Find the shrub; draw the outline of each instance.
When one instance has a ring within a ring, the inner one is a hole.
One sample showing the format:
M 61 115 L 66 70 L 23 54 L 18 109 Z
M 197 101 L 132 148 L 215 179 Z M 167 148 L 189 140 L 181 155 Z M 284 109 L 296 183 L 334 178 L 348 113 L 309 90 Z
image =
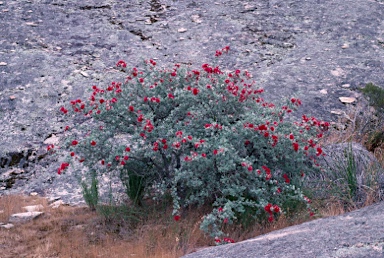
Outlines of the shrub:
M 174 220 L 181 220 L 186 207 L 212 204 L 213 211 L 205 216 L 200 228 L 215 238 L 218 244 L 232 242 L 230 238 L 221 239 L 223 225 L 257 218 L 272 221 L 291 203 L 302 203 L 307 209 L 309 200 L 300 192 L 300 186 L 305 174 L 315 173 L 317 169 L 316 156 L 323 155 L 321 147 L 316 143 L 330 124 L 303 115 L 301 122 L 290 122 L 285 118 L 301 104 L 299 99 L 291 98 L 284 104 L 276 105 L 263 99 L 262 95 L 263 89 L 257 89 L 248 71 L 236 70 L 225 74 L 219 66 L 203 64 L 199 70 L 177 64 L 167 69 L 159 67 L 154 60 L 144 61 L 144 67 L 129 69 L 124 61 L 119 61 L 116 67 L 127 75 L 124 83 L 113 82 L 105 88 L 94 86 L 88 100 L 71 100 L 69 108 L 61 107 L 63 114 L 75 117 L 86 117 L 90 121 L 79 123 L 65 133 L 67 140 L 61 149 L 68 149 L 71 153 L 67 162 L 58 169 L 59 174 L 66 170 L 70 162 L 76 169 L 78 162 L 89 171 L 96 171 L 100 175 L 118 171 L 128 195 L 138 205 L 142 204 L 144 195 L 155 199 L 172 198 Z M 217 57 L 229 51 L 229 46 L 215 52 Z

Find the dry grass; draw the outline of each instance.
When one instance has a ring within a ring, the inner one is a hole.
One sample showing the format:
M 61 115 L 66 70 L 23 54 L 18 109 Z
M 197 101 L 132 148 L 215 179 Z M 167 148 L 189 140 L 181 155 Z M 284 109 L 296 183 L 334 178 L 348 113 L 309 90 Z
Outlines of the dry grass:
M 181 221 L 175 222 L 170 215 L 172 211 L 166 212 L 150 212 L 145 220 L 134 227 L 127 222 L 123 223 L 115 219 L 107 219 L 85 207 L 78 207 L 62 206 L 56 209 L 50 208 L 44 198 L 20 196 L 2 196 L 0 200 L 0 210 L 4 211 L 0 217 L 0 222 L 6 223 L 12 213 L 23 212 L 22 206 L 40 204 L 44 206 L 44 215 L 32 221 L 16 225 L 10 229 L 0 228 L 0 245 L 2 250 L 1 258 L 18 257 L 45 257 L 72 257 L 106 257 L 110 258 L 127 257 L 146 257 L 150 258 L 161 257 L 168 258 L 179 257 L 183 255 L 213 244 L 211 239 L 203 235 L 199 227 L 203 213 L 208 212 L 208 208 L 187 210 Z M 246 230 L 232 226 L 231 231 L 231 237 L 239 241 L 292 225 L 301 223 L 307 219 L 303 217 L 292 220 L 281 217 L 277 222 L 266 225 L 255 225 Z
M 0 210 L 4 211 L 0 217 L 0 222 L 6 223 L 9 216 L 16 212 L 22 212 L 22 207 L 26 205 L 39 204 L 44 205 L 44 215 L 32 221 L 20 224 L 16 224 L 14 228 L 8 229 L 0 228 L 0 245 L 2 250 L 1 258 L 20 257 L 40 258 L 57 257 L 70 258 L 81 257 L 103 257 L 114 258 L 125 257 L 170 258 L 179 257 L 183 255 L 213 244 L 211 239 L 205 236 L 199 228 L 202 216 L 210 208 L 194 209 L 185 212 L 181 221 L 175 222 L 170 215 L 171 211 L 162 210 L 158 208 L 159 213 L 154 210 L 148 212 L 145 219 L 134 226 L 130 225 L 129 220 L 122 222 L 122 218 L 105 218 L 85 207 L 78 207 L 62 206 L 56 209 L 50 208 L 44 198 L 17 196 L 2 196 L 0 200 Z M 281 216 L 277 222 L 262 225 L 256 224 L 245 230 L 238 226 L 230 226 L 231 237 L 237 242 L 289 226 L 299 224 L 312 219 L 302 213 L 295 218 L 288 218 Z M 331 216 L 341 214 L 345 212 L 342 206 L 335 202 L 331 203 L 319 210 L 320 216 Z

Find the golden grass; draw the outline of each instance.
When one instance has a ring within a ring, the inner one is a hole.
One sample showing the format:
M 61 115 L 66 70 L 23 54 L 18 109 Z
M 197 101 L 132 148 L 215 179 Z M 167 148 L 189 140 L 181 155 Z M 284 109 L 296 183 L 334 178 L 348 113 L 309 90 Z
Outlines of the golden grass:
M 205 236 L 199 228 L 202 216 L 210 207 L 187 210 L 181 221 L 175 222 L 170 215 L 172 211 L 164 212 L 151 212 L 146 219 L 134 228 L 117 220 L 108 220 L 86 207 L 78 207 L 62 206 L 56 209 L 50 208 L 44 198 L 20 196 L 2 196 L 0 200 L 0 210 L 6 211 L 1 216 L 0 222 L 5 223 L 11 213 L 23 211 L 22 206 L 41 203 L 44 207 L 44 215 L 32 221 L 21 224 L 16 224 L 14 228 L 8 229 L 0 228 L 0 234 L 1 258 L 20 257 L 51 257 L 70 258 L 97 257 L 118 258 L 123 257 L 158 258 L 175 258 L 213 244 L 212 239 Z M 308 217 L 303 215 L 293 219 L 289 219 L 282 216 L 274 223 L 262 225 L 254 225 L 245 230 L 238 226 L 229 226 L 231 237 L 237 242 L 276 230 L 307 221 Z M 339 206 L 331 206 L 325 211 L 319 213 L 324 216 L 337 215 L 345 211 Z

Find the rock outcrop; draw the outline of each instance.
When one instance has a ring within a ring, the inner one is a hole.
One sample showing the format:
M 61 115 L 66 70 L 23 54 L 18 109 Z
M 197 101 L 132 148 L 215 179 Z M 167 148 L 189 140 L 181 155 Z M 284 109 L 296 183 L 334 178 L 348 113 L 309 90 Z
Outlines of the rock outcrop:
M 266 99 L 277 100 L 294 96 L 300 98 L 304 104 L 297 114 L 313 115 L 323 120 L 337 121 L 338 116 L 349 112 L 350 108 L 365 101 L 356 89 L 369 82 L 384 87 L 382 72 L 384 67 L 384 5 L 383 1 L 349 0 L 342 1 L 292 0 L 288 1 L 276 0 L 239 1 L 225 0 L 218 2 L 205 0 L 189 1 L 155 0 L 151 1 L 97 0 L 44 0 L 40 1 L 0 1 L 0 12 L 2 17 L 0 47 L 0 172 L 0 194 L 37 192 L 41 195 L 54 195 L 59 192 L 62 198 L 77 202 L 82 200 L 76 177 L 69 175 L 59 177 L 56 172 L 61 160 L 46 155 L 47 140 L 54 135 L 59 138 L 65 127 L 75 122 L 60 116 L 59 108 L 70 100 L 84 97 L 88 88 L 95 84 L 103 88 L 113 81 L 124 80 L 125 75 L 113 68 L 117 60 L 123 59 L 131 66 L 139 66 L 144 58 L 154 58 L 161 66 L 176 63 L 197 65 L 213 62 L 215 50 L 229 44 L 231 51 L 225 58 L 214 61 L 225 68 L 248 70 L 260 87 L 265 88 Z

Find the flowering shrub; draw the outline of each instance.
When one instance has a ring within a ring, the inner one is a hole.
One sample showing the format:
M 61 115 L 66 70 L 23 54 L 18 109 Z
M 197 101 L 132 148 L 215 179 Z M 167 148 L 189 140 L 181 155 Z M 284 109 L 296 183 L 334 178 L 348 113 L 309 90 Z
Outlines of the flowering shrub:
M 139 205 L 144 194 L 154 198 L 162 198 L 167 195 L 172 196 L 174 221 L 183 220 L 183 208 L 193 205 L 212 204 L 213 211 L 205 216 L 200 228 L 213 236 L 218 244 L 233 242 L 230 238 L 221 239 L 223 224 L 238 222 L 245 211 L 253 218 L 264 218 L 272 223 L 292 200 L 308 205 L 308 201 L 299 188 L 305 174 L 312 173 L 316 168 L 316 156 L 323 155 L 321 147 L 316 143 L 329 124 L 304 115 L 301 122 L 292 123 L 285 118 L 301 104 L 299 99 L 293 98 L 278 106 L 262 98 L 263 89 L 257 88 L 248 71 L 236 70 L 225 74 L 218 66 L 203 64 L 199 70 L 177 64 L 168 69 L 160 68 L 154 60 L 145 61 L 143 69 L 136 68 L 128 69 L 124 61 L 117 62 L 117 68 L 127 74 L 124 82 L 113 82 L 105 88 L 93 86 L 89 99 L 84 101 L 79 99 L 71 101 L 69 107 L 61 107 L 62 114 L 89 118 L 93 122 L 82 127 L 79 122 L 75 131 L 66 127 L 67 141 L 64 147 L 70 150 L 69 161 L 59 168 L 58 173 L 63 173 L 72 164 L 80 163 L 92 173 L 111 173 L 118 170 L 130 197 Z M 229 46 L 215 52 L 217 57 L 229 51 Z

